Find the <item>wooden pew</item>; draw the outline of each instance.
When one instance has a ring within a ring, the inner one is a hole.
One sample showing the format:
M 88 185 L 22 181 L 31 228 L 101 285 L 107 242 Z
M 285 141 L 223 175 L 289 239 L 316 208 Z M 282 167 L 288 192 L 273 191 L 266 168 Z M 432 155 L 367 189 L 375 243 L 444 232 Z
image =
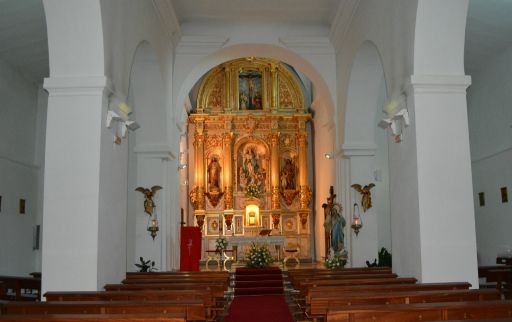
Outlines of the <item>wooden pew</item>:
M 222 276 L 229 277 L 230 273 L 226 271 L 202 271 L 198 272 L 126 272 L 126 279 L 139 278 L 157 278 L 169 276 Z
M 10 300 L 23 301 L 34 301 L 40 299 L 41 285 L 41 279 L 39 278 L 28 277 L 8 276 L 0 276 L 0 280 L 4 285 L 6 295 L 5 298 Z
M 199 289 L 197 290 L 154 290 L 148 291 L 144 290 L 130 291 L 93 291 L 71 292 L 48 292 L 44 294 L 47 301 L 167 301 L 172 300 L 176 301 L 181 300 L 191 300 L 198 299 L 203 301 L 206 309 L 206 314 L 208 318 L 214 318 L 217 310 L 215 298 L 211 290 Z
M 327 312 L 328 307 L 338 306 L 359 305 L 392 304 L 404 304 L 421 303 L 444 302 L 471 301 L 500 300 L 502 295 L 498 290 L 492 289 L 486 289 L 482 290 L 462 290 L 428 291 L 384 292 L 366 292 L 343 294 L 335 296 L 316 296 L 311 298 L 309 315 L 315 317 L 323 317 Z
M 358 279 L 372 279 L 385 278 L 390 279 L 399 277 L 393 273 L 386 273 L 384 274 L 344 274 L 338 275 L 340 274 L 326 275 L 315 275 L 300 277 L 301 278 L 296 277 L 291 279 L 289 278 L 291 284 L 295 287 L 299 287 L 300 283 L 304 282 L 324 280 L 335 280 Z
M 511 288 L 512 280 L 512 265 L 490 265 L 488 266 L 480 266 L 478 269 L 478 274 L 479 278 L 485 278 L 487 283 L 496 283 L 496 289 L 502 289 L 505 287 Z
M 0 281 L 0 300 L 2 300 L 6 299 L 6 294 L 5 283 L 2 281 Z
M 176 276 L 174 277 L 150 278 L 145 278 L 125 279 L 121 282 L 124 284 L 138 284 L 161 283 L 184 283 L 217 282 L 221 282 L 227 285 L 229 284 L 229 277 L 216 277 L 204 276 L 186 277 Z
M 156 322 L 184 322 L 186 321 L 184 313 L 167 313 L 163 314 L 43 314 L 45 315 L 37 314 L 26 315 L 14 314 L 0 315 L 0 321 L 7 322 L 85 322 L 145 322 L 149 321 Z
M 392 272 L 391 268 L 387 267 L 355 267 L 351 268 L 345 268 L 333 270 L 323 268 L 289 269 L 285 271 L 290 275 L 297 274 L 315 274 L 324 272 L 328 273 L 333 272 L 369 272 L 384 271 L 390 273 Z
M 465 290 L 472 286 L 470 283 L 464 282 L 451 282 L 449 283 L 429 283 L 407 284 L 358 285 L 346 286 L 324 286 L 314 287 L 309 289 L 306 298 L 306 303 L 310 304 L 312 298 L 319 296 L 337 296 L 348 295 L 353 293 L 370 292 L 390 293 L 391 292 L 422 291 Z
M 131 291 L 154 290 L 206 290 L 211 291 L 215 298 L 224 298 L 224 293 L 227 289 L 227 285 L 223 283 L 217 282 L 213 282 L 209 283 L 205 282 L 203 283 L 168 283 L 130 284 L 108 284 L 104 286 L 106 291 Z
M 404 284 L 414 284 L 418 281 L 414 278 L 372 278 L 370 279 L 336 279 L 318 280 L 299 282 L 298 289 L 303 296 L 307 295 L 309 288 L 321 286 L 350 286 L 363 285 Z
M 433 321 L 437 321 L 453 319 L 469 319 L 512 318 L 512 301 L 497 300 L 495 301 L 460 302 L 425 303 L 407 304 L 372 305 L 358 306 L 329 307 L 325 320 L 328 322 L 344 322 L 348 321 L 367 322 L 373 321 L 386 322 L 398 322 L 421 321 L 429 320 Z
M 44 302 L 10 302 L 5 304 L 2 309 L 2 314 L 128 314 L 151 313 L 184 313 L 187 321 L 206 321 L 206 309 L 202 300 L 182 300 L 180 301 L 66 301 Z

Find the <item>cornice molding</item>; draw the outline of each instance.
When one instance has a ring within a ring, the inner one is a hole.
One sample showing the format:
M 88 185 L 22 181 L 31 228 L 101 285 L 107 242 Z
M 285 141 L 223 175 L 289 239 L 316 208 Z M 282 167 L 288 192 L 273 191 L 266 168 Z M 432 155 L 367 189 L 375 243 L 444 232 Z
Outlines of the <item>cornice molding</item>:
M 164 144 L 144 144 L 142 145 L 136 145 L 134 148 L 134 152 L 138 155 L 149 158 L 156 158 L 166 160 L 173 160 L 177 157 L 172 153 L 172 149 L 170 145 Z
M 174 48 L 177 44 L 181 36 L 181 30 L 178 18 L 175 11 L 171 1 L 165 0 L 152 0 L 153 6 L 159 19 L 161 25 L 169 40 L 170 40 Z
M 208 54 L 215 50 L 222 48 L 229 40 L 229 37 L 216 36 L 190 35 L 183 35 L 180 40 L 176 48 L 176 54 Z
M 465 75 L 411 75 L 410 80 L 410 85 L 414 92 L 415 93 L 465 93 L 468 86 L 471 85 L 471 76 Z
M 307 54 L 334 54 L 335 52 L 333 47 L 330 41 L 327 37 L 307 36 L 293 36 L 289 37 L 280 37 L 279 42 L 284 46 L 300 53 Z
M 358 156 L 374 156 L 376 152 L 377 148 L 377 146 L 373 143 L 346 143 L 342 145 L 342 152 L 343 156 L 347 157 Z
M 103 76 L 52 76 L 54 77 L 45 78 L 44 81 L 43 88 L 48 91 L 50 96 L 87 96 L 102 95 L 106 90 L 112 92 L 111 82 L 107 77 Z
M 351 24 L 359 5 L 360 0 L 346 0 L 342 1 L 338 7 L 337 12 L 333 21 L 330 28 L 329 38 L 333 45 L 336 53 L 341 49 L 341 48 Z

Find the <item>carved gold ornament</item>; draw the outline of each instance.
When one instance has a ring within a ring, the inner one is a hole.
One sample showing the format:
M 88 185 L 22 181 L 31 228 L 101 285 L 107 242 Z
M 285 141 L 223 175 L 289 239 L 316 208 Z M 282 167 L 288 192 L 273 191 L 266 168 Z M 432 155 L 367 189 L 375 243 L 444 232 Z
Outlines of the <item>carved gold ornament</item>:
M 283 190 L 285 191 L 281 191 L 280 193 L 284 200 L 286 205 L 289 206 L 291 206 L 295 198 L 299 193 L 299 191 L 295 190 Z
M 307 186 L 301 186 L 300 189 L 300 207 L 301 209 L 305 209 L 309 207 L 309 206 L 310 200 L 311 202 L 312 193 L 309 187 Z
M 224 194 L 224 192 L 218 191 L 212 191 L 210 192 L 205 192 L 205 195 L 208 199 L 213 207 L 216 207 Z

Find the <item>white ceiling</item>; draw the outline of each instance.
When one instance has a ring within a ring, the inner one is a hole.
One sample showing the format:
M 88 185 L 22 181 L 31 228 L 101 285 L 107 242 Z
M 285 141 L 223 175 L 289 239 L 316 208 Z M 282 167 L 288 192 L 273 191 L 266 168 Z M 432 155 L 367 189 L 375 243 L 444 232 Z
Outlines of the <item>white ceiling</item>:
M 338 7 L 342 0 L 255 0 L 251 1 L 247 0 L 173 0 L 172 2 L 180 23 L 185 22 L 190 22 L 196 20 L 225 20 L 277 21 L 311 23 L 316 23 L 330 26 L 335 15 Z
M 42 0 L 0 0 L 0 59 L 6 62 L 20 71 L 27 80 L 37 83 L 42 82 L 43 78 L 49 75 L 48 51 L 46 25 L 43 7 Z
M 480 68 L 502 50 L 512 45 L 512 0 L 470 0 L 467 22 L 466 33 L 465 62 L 466 72 L 469 73 Z
M 338 7 L 342 0 L 259 0 L 255 1 L 241 0 L 169 0 L 173 5 L 180 22 L 192 22 L 196 20 L 229 20 L 278 21 L 331 25 Z M 0 0 L 0 59 L 17 68 L 28 80 L 38 83 L 49 75 L 46 27 L 42 0 Z M 512 0 L 470 0 L 467 23 L 466 38 L 465 63 L 467 72 L 478 69 L 495 55 L 505 48 L 512 45 Z

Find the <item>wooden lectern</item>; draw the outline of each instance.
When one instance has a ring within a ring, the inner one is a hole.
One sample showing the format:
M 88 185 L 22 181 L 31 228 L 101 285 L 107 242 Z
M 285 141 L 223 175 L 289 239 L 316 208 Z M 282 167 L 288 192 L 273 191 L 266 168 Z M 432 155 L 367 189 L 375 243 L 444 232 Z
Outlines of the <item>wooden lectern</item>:
M 181 226 L 180 261 L 180 271 L 199 271 L 199 264 L 201 256 L 201 229 L 198 227 L 185 227 Z

